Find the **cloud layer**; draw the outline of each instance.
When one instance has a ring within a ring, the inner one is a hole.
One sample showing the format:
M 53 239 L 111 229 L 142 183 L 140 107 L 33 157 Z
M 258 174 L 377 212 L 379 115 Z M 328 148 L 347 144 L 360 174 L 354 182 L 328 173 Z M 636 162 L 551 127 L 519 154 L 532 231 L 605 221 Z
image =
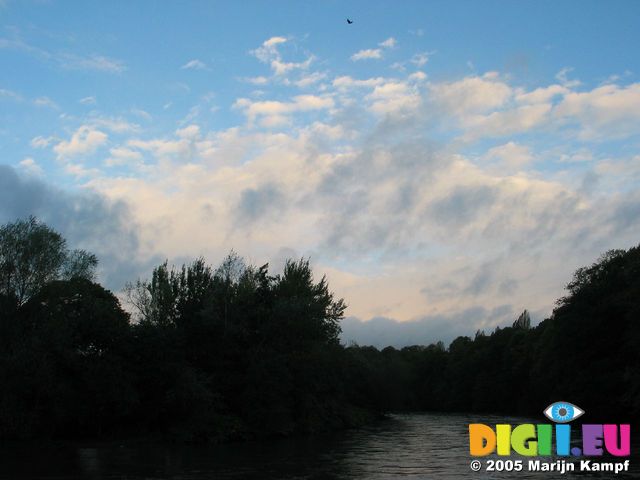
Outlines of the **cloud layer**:
M 105 275 L 114 286 L 120 278 L 133 279 L 155 258 L 186 259 L 202 255 L 216 262 L 232 248 L 254 262 L 281 265 L 284 255 L 309 255 L 318 274 L 326 273 L 333 289 L 348 302 L 350 319 L 344 323 L 344 340 L 381 345 L 431 342 L 511 323 L 525 307 L 538 321 L 547 316 L 573 271 L 608 249 L 630 247 L 640 239 L 640 154 L 619 142 L 637 146 L 640 130 L 640 84 L 613 82 L 588 86 L 569 78 L 565 69 L 547 85 L 524 86 L 496 71 L 433 80 L 426 69 L 435 51 L 402 52 L 402 43 L 390 36 L 344 57 L 349 66 L 395 61 L 388 69 L 370 76 L 334 70 L 293 36 L 271 36 L 247 53 L 257 68 L 255 75 L 237 78 L 240 92 L 222 106 L 235 121 L 221 126 L 209 119 L 217 110 L 215 93 L 203 92 L 186 116 L 168 128 L 154 123 L 157 116 L 132 105 L 126 112 L 100 112 L 96 96 L 79 96 L 82 106 L 95 109 L 68 122 L 64 131 L 44 132 L 30 140 L 34 154 L 17 161 L 23 177 L 8 169 L 4 187 L 14 195 L 3 204 L 5 219 L 34 212 L 106 259 Z M 73 194 L 54 189 L 35 179 L 42 171 L 38 157 L 48 156 L 85 193 Z M 184 75 L 197 76 L 209 72 L 203 61 L 192 59 L 180 66 Z M 3 89 L 5 101 L 25 101 L 19 93 Z M 140 264 L 127 264 L 122 252 L 140 259 Z M 143 126 L 126 119 L 134 114 Z

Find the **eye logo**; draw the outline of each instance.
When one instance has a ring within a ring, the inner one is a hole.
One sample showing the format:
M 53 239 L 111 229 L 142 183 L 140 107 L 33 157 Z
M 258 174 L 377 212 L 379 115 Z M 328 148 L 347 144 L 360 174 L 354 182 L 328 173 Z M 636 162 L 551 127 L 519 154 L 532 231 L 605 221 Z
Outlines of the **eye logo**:
M 584 411 L 575 405 L 568 402 L 559 401 L 548 406 L 543 412 L 545 416 L 554 422 L 559 423 L 567 423 L 572 421 L 584 414 Z

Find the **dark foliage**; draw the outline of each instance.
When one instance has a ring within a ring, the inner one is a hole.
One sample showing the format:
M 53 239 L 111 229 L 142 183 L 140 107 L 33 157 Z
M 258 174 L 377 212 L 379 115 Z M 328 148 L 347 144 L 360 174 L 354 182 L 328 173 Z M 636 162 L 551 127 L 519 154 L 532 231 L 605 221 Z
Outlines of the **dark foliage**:
M 129 285 L 128 295 L 137 312 L 133 322 L 116 297 L 88 278 L 96 259 L 85 252 L 70 255 L 61 236 L 30 218 L 20 234 L 30 236 L 30 229 L 50 240 L 27 244 L 43 261 L 33 261 L 13 243 L 4 250 L 5 267 L 14 252 L 20 252 L 21 276 L 31 282 L 26 289 L 9 288 L 17 283 L 5 282 L 0 298 L 0 438 L 69 438 L 159 434 L 183 441 L 207 442 L 321 431 L 357 425 L 385 411 L 412 410 L 537 413 L 554 400 L 569 400 L 587 411 L 591 420 L 636 420 L 640 413 L 640 336 L 634 324 L 640 316 L 640 247 L 608 253 L 592 266 L 578 270 L 551 317 L 532 329 L 526 310 L 510 327 L 455 339 L 448 349 L 442 344 L 378 350 L 372 347 L 340 346 L 339 336 L 345 303 L 334 298 L 324 278 L 315 282 L 308 260 L 289 261 L 280 275 L 272 276 L 266 267 L 247 266 L 233 253 L 215 270 L 199 259 L 176 270 L 165 263 L 154 270 L 151 280 Z M 62 258 L 67 258 L 78 274 L 69 275 Z M 2 227 L 2 232 L 16 232 L 15 223 Z M 47 264 L 47 272 L 34 271 Z

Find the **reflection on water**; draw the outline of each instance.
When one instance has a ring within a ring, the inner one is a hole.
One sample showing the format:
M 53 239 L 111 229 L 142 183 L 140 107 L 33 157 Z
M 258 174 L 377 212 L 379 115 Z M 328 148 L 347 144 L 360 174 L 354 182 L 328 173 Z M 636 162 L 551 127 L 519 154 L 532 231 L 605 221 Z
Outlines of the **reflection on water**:
M 467 424 L 477 422 L 490 424 L 499 423 L 530 423 L 524 419 L 499 417 L 431 414 L 409 414 L 392 416 L 365 428 L 328 437 L 320 437 L 206 447 L 138 444 L 100 446 L 28 448 L 24 447 L 0 448 L 0 479 L 123 479 L 131 480 L 154 479 L 198 480 L 209 479 L 386 479 L 402 477 L 418 479 L 464 478 L 469 479 L 511 478 L 530 479 L 565 478 L 577 475 L 568 473 L 564 475 L 535 472 L 504 473 L 472 472 L 469 467 Z M 635 455 L 631 460 L 631 473 L 619 474 L 615 478 L 640 478 L 638 471 L 640 458 Z M 580 478 L 613 478 L 613 473 L 596 474 L 581 474 Z

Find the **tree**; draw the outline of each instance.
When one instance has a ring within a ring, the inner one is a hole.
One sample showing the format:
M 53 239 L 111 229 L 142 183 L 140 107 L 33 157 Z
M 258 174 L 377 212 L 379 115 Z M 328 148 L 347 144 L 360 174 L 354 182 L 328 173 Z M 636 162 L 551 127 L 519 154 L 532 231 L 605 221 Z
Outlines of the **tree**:
M 288 340 L 289 345 L 299 344 L 304 349 L 307 342 L 318 342 L 322 344 L 339 344 L 339 336 L 341 329 L 339 322 L 343 318 L 346 305 L 343 299 L 335 300 L 333 294 L 329 289 L 326 277 L 315 283 L 312 270 L 308 260 L 302 259 L 298 261 L 288 260 L 285 265 L 283 274 L 276 277 L 274 291 L 276 300 L 275 311 L 276 316 L 285 328 L 281 335 Z
M 116 296 L 99 285 L 84 279 L 75 278 L 68 281 L 54 281 L 49 283 L 21 307 L 20 315 L 25 334 L 23 338 L 24 348 L 17 350 L 19 354 L 14 364 L 22 378 L 6 386 L 16 400 L 14 409 L 26 410 L 27 415 L 35 415 L 33 427 L 42 434 L 60 436 L 89 435 L 99 436 L 121 424 L 137 403 L 137 396 L 131 364 L 131 332 L 128 314 L 123 311 Z
M 53 280 L 79 278 L 94 280 L 97 257 L 83 250 L 75 250 L 71 251 L 67 248 L 66 241 L 59 233 L 31 216 L 27 219 L 6 224 L 0 227 L 0 294 L 7 298 L 14 298 L 18 305 L 22 305 L 45 285 Z
M 513 323 L 512 327 L 521 329 L 528 330 L 531 328 L 531 321 L 529 312 L 525 309 L 515 322 Z
M 136 309 L 137 317 L 142 321 L 160 325 L 175 325 L 186 319 L 193 316 L 202 310 L 204 301 L 211 291 L 214 280 L 214 275 L 211 268 L 205 262 L 203 258 L 198 258 L 189 265 L 183 265 L 181 269 L 169 267 L 167 260 L 153 270 L 151 281 L 142 280 L 138 279 L 135 283 L 129 283 L 124 287 L 128 302 Z
M 640 390 L 636 373 L 640 370 L 640 334 L 637 321 L 640 316 L 640 246 L 626 250 L 612 250 L 602 256 L 591 266 L 578 269 L 567 287 L 569 294 L 558 301 L 551 319 L 545 322 L 537 349 L 537 357 L 531 374 L 532 386 L 529 391 L 541 396 L 537 403 L 544 403 L 556 398 L 568 398 L 589 413 L 591 420 L 604 419 L 613 412 L 622 417 L 638 418 L 640 414 Z

